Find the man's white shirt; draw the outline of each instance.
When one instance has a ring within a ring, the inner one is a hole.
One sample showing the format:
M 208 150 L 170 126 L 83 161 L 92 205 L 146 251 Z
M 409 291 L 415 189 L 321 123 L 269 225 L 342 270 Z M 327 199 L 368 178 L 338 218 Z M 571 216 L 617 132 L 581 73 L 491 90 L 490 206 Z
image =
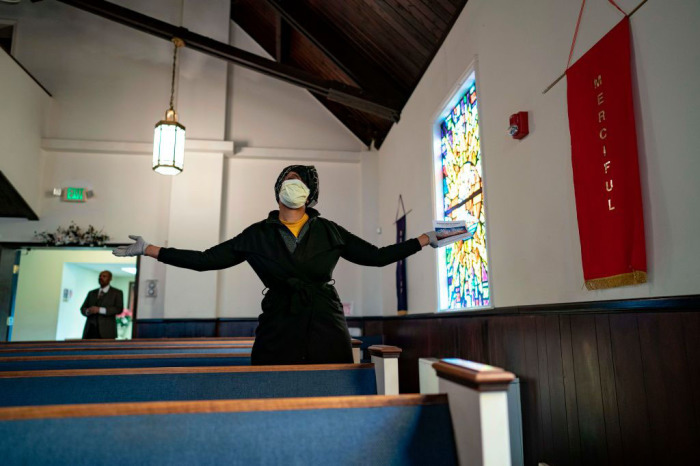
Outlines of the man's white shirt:
M 105 294 L 109 291 L 110 287 L 110 285 L 108 285 L 104 287 L 99 291 L 102 291 L 103 295 Z M 100 307 L 99 309 L 99 313 L 103 315 L 106 315 L 106 308 L 104 307 Z

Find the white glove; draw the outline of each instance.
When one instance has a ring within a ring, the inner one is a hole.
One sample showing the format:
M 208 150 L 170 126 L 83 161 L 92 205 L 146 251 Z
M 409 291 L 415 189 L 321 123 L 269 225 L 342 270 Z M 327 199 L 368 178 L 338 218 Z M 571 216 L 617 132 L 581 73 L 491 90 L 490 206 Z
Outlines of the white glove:
M 436 232 L 434 231 L 435 230 L 424 233 L 428 237 L 430 241 L 429 243 L 431 247 L 436 248 L 438 247 L 438 241 Z
M 135 241 L 135 243 L 127 246 L 120 246 L 112 250 L 112 254 L 119 257 L 130 256 L 136 256 L 145 254 L 145 250 L 149 245 L 141 236 L 133 235 L 129 235 L 129 238 Z

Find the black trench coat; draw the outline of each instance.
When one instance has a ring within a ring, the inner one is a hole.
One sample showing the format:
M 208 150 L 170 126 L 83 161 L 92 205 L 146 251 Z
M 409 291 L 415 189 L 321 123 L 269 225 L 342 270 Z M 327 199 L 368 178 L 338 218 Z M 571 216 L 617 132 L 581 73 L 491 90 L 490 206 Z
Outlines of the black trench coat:
M 286 228 L 278 219 L 279 211 L 272 211 L 266 220 L 253 224 L 235 237 L 202 252 L 169 248 L 161 248 L 158 260 L 167 264 L 200 271 L 222 269 L 247 261 L 268 290 L 262 301 L 262 308 L 252 353 L 252 365 L 293 364 L 353 363 L 350 338 L 338 293 L 332 284 L 332 273 L 340 257 L 357 264 L 371 266 L 385 266 L 413 254 L 421 249 L 419 241 L 414 239 L 382 248 L 378 248 L 354 235 L 332 221 L 320 217 L 316 210 L 308 208 L 308 229 L 301 239 L 294 252 L 290 253 L 278 229 Z

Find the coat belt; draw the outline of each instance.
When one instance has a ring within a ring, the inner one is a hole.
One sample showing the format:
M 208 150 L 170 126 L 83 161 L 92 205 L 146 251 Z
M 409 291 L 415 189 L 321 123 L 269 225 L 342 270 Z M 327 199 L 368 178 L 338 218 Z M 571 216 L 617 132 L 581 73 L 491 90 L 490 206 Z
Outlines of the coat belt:
M 305 281 L 297 278 L 290 278 L 286 280 L 286 282 L 292 292 L 291 296 L 290 311 L 293 314 L 297 314 L 304 308 L 313 305 L 314 293 L 318 290 L 327 285 L 326 281 L 318 283 Z

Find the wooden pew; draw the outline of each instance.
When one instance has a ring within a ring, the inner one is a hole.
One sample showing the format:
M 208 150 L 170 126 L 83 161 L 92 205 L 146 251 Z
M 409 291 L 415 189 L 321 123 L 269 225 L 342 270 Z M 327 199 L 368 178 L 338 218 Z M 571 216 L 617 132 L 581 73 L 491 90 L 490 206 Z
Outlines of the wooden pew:
M 372 464 L 429 464 L 433 466 L 456 464 L 456 452 L 446 395 L 399 395 L 395 396 L 376 396 L 173 402 L 164 402 L 0 408 L 0 451 L 5 465 L 32 464 L 69 464 L 73 465 L 116 464 L 173 464 L 296 465 L 328 464 L 341 465 Z
M 500 369 L 467 361 L 452 359 L 435 363 L 442 394 L 234 400 L 56 405 L 0 408 L 0 452 L 4 464 L 120 464 L 126 462 L 148 464 L 197 464 L 201 463 L 248 464 L 407 464 L 504 466 L 511 463 L 507 439 L 508 424 L 505 390 L 514 375 Z M 97 448 L 93 438 L 110 439 Z
M 267 366 L 209 367 L 179 368 L 94 369 L 82 370 L 7 372 L 0 373 L 0 406 L 20 406 L 58 404 L 155 401 L 161 400 L 178 401 L 187 400 L 294 397 L 309 396 L 370 395 L 378 394 L 376 367 L 372 364 L 344 364 L 339 365 Z
M 172 401 L 259 398 L 311 397 L 318 396 L 364 395 L 378 395 L 374 364 L 338 364 L 334 365 L 312 365 L 163 368 L 104 369 L 8 372 L 0 372 L 0 406 L 20 406 L 87 403 Z
M 168 338 L 146 339 L 117 340 L 113 339 L 89 339 L 85 340 L 81 339 L 74 339 L 57 341 L 41 340 L 32 341 L 0 342 L 0 348 L 44 347 L 68 345 L 99 345 L 103 344 L 107 345 L 120 344 L 160 344 L 164 343 L 173 344 L 179 344 L 184 343 L 190 345 L 203 344 L 201 345 L 243 342 L 253 342 L 255 337 L 216 337 L 214 338 Z
M 78 349 L 91 348 L 98 349 L 121 348 L 177 348 L 181 347 L 200 348 L 233 347 L 251 347 L 255 340 L 239 341 L 232 341 L 210 342 L 203 343 L 199 342 L 172 342 L 168 341 L 158 342 L 143 342 L 120 340 L 112 340 L 105 342 L 62 342 L 55 344 L 41 344 L 9 346 L 0 347 L 0 354 L 7 354 L 15 352 L 30 351 L 35 350 L 48 351 L 68 349 Z
M 177 367 L 237 365 L 250 365 L 250 353 L 189 353 L 174 352 L 166 354 L 129 354 L 89 355 L 77 356 L 71 355 L 49 356 L 30 356 L 0 357 L 0 372 L 11 371 L 45 370 L 119 368 L 154 367 Z
M 11 346 L 0 347 L 0 361 L 4 357 L 22 356 L 61 355 L 87 355 L 127 353 L 138 354 L 156 354 L 160 352 L 165 353 L 169 350 L 177 350 L 182 353 L 206 352 L 210 353 L 231 352 L 251 352 L 254 340 L 239 340 L 209 341 L 203 343 L 199 342 L 192 344 L 185 341 L 174 342 L 170 341 L 148 342 L 143 343 L 133 340 L 124 340 L 120 341 L 112 340 L 82 340 L 75 342 L 47 342 L 40 344 L 35 343 L 28 345 L 18 344 Z M 360 348 L 362 341 L 352 338 L 353 354 L 353 363 L 360 363 Z
M 181 367 L 86 369 L 7 371 L 0 373 L 0 406 L 149 401 L 240 398 L 259 398 L 305 396 L 321 396 L 398 393 L 398 381 L 398 368 L 383 364 L 381 354 L 372 358 L 376 364 L 297 365 L 275 366 Z M 387 384 L 387 380 L 396 382 Z
M 159 346 L 147 347 L 134 346 L 126 347 L 106 347 L 96 348 L 92 347 L 82 348 L 36 348 L 14 351 L 0 352 L 0 360 L 10 360 L 17 358 L 35 356 L 72 356 L 77 357 L 91 355 L 112 355 L 125 354 L 123 355 L 184 353 L 188 354 L 207 353 L 220 353 L 224 354 L 243 353 L 250 353 L 253 345 L 236 345 L 232 346 L 222 345 L 204 347 L 198 346 L 194 347 L 182 346 L 169 346 L 163 347 Z
M 197 348 L 188 352 L 178 349 L 165 353 L 144 350 L 130 351 L 114 354 L 87 354 L 80 352 L 76 354 L 48 355 L 19 355 L 0 357 L 0 373 L 13 372 L 71 370 L 181 367 L 244 366 L 250 366 L 250 354 L 247 349 L 236 348 L 223 350 L 225 352 L 215 353 Z M 385 364 L 381 355 L 385 352 L 390 359 L 397 356 L 400 349 L 393 347 L 380 348 L 370 347 L 370 349 L 381 356 L 373 356 L 373 362 L 377 367 L 376 379 L 378 384 L 377 393 L 398 393 L 398 364 Z

